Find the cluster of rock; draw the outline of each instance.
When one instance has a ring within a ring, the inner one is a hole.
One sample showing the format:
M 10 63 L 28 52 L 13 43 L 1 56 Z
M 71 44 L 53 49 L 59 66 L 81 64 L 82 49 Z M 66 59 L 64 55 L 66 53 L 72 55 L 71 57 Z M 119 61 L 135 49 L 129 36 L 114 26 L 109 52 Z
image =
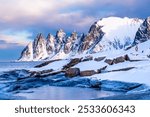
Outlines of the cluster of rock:
M 110 65 L 121 63 L 126 61 L 130 61 L 130 59 L 128 55 L 124 55 L 126 56 L 122 56 L 112 59 L 107 59 L 103 62 L 105 62 Z
M 80 68 L 73 67 L 76 65 L 82 62 L 89 61 L 94 61 L 92 60 L 99 62 L 103 60 L 103 61 L 109 65 L 111 65 L 121 63 L 127 61 L 131 61 L 128 55 L 124 55 L 124 56 L 117 57 L 113 59 L 106 59 L 106 57 L 98 57 L 93 59 L 93 57 L 91 56 L 86 56 L 83 58 L 76 58 L 70 59 L 70 62 L 63 66 L 63 68 L 59 71 L 55 71 L 52 69 L 45 70 L 41 71 L 32 71 L 30 77 L 43 77 L 51 75 L 53 75 L 61 73 L 65 73 L 66 78 L 67 77 L 71 77 L 69 78 L 79 76 L 83 77 L 86 76 L 91 76 L 97 74 L 99 74 L 105 72 L 109 72 L 122 71 L 126 71 L 134 68 L 135 67 L 124 68 L 110 71 L 106 71 L 107 65 L 103 67 L 96 70 L 87 70 L 81 71 Z M 60 61 L 59 59 L 57 60 L 53 60 L 47 61 L 39 65 L 35 66 L 35 68 L 38 68 L 43 67 L 56 61 Z

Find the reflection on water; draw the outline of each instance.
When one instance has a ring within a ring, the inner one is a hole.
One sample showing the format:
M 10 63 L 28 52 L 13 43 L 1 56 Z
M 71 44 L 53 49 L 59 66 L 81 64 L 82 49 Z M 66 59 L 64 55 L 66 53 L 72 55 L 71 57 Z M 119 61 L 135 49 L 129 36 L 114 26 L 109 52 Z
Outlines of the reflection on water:
M 28 90 L 25 94 L 25 92 L 16 94 L 18 96 L 22 96 L 27 98 L 28 99 L 36 99 L 43 100 L 41 99 L 48 100 L 83 100 L 94 99 L 100 97 L 104 97 L 116 95 L 116 93 L 107 91 L 102 91 L 98 89 L 97 90 L 95 89 L 87 88 L 71 87 L 64 87 L 48 86 L 44 86 L 42 87 Z

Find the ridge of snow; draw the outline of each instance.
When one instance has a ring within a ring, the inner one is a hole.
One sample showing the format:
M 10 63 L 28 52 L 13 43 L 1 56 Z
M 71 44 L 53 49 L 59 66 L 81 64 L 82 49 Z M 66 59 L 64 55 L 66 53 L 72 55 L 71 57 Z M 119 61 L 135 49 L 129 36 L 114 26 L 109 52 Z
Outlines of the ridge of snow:
M 97 28 L 99 25 L 104 33 L 105 33 L 101 41 L 97 44 L 93 50 L 94 50 L 94 52 L 102 51 L 111 50 L 123 49 L 131 45 L 134 41 L 136 33 L 138 30 L 138 29 L 143 22 L 144 21 L 140 19 L 130 18 L 124 17 L 126 18 L 114 17 L 107 17 L 109 18 L 104 18 L 98 21 L 96 24 Z
M 109 17 L 107 18 L 103 18 L 103 19 L 98 21 L 97 24 L 99 26 L 103 26 L 102 29 L 103 30 L 105 34 L 103 38 L 104 38 L 103 40 L 105 39 L 110 40 L 119 39 L 121 42 L 125 40 L 123 39 L 128 37 L 132 39 L 132 41 L 135 37 L 135 35 L 138 29 L 143 22 L 144 21 L 140 19 L 130 18 L 124 17 L 126 18 L 113 17 Z

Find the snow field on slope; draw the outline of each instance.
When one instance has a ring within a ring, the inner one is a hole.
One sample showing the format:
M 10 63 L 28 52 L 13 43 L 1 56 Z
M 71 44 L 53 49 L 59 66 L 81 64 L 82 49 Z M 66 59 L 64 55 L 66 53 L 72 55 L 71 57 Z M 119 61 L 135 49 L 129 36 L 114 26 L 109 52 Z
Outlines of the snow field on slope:
M 107 18 L 103 18 L 103 19 L 98 21 L 97 24 L 97 25 L 102 26 L 103 26 L 102 29 L 105 34 L 102 40 L 103 41 L 105 41 L 103 42 L 110 40 L 108 41 L 113 41 L 115 39 L 119 39 L 119 40 L 121 43 L 125 43 L 125 39 L 128 38 L 129 38 L 133 41 L 134 41 L 135 35 L 138 29 L 142 23 L 143 21 L 139 19 L 138 20 L 130 18 L 124 17 L 126 18 L 113 17 L 109 17 Z

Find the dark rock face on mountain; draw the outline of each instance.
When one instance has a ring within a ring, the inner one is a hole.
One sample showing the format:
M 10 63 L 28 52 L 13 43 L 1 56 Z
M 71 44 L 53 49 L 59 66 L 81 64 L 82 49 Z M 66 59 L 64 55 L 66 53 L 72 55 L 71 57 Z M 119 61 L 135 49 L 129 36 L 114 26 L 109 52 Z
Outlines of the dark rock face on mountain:
M 141 43 L 147 41 L 149 38 L 150 40 L 150 17 L 146 18 L 146 19 L 140 27 L 137 32 L 135 38 L 133 45 L 135 45 L 139 43 Z
M 56 32 L 55 41 L 56 39 L 55 48 L 55 53 L 58 53 L 60 50 L 64 45 L 66 41 L 66 33 L 61 29 Z
M 33 43 L 33 58 L 38 60 L 39 59 L 44 59 L 45 57 L 46 55 L 47 57 L 47 52 L 46 48 L 45 44 L 46 46 L 46 41 L 43 36 L 44 35 L 41 34 L 37 35 L 37 36 Z
M 25 61 L 28 60 L 30 61 L 33 60 L 33 50 L 32 43 L 29 43 L 24 49 L 21 54 L 21 57 L 18 59 L 24 61 L 25 58 Z
M 53 54 L 55 51 L 55 47 L 56 41 L 54 36 L 50 34 L 48 34 L 47 39 L 46 45 L 46 49 L 48 54 L 49 55 Z
M 102 28 L 102 26 L 98 26 L 96 21 L 91 27 L 88 34 L 87 35 L 84 39 L 82 44 L 80 48 L 80 51 L 83 52 L 91 48 L 92 50 L 93 46 L 94 48 L 97 43 L 98 45 L 98 41 L 99 43 L 102 38 L 104 34 L 104 33 L 101 28 Z
M 71 51 L 75 49 L 75 45 L 74 45 L 78 37 L 76 32 L 73 32 L 70 37 L 69 36 L 65 44 L 64 49 L 65 54 L 67 54 L 71 52 Z

